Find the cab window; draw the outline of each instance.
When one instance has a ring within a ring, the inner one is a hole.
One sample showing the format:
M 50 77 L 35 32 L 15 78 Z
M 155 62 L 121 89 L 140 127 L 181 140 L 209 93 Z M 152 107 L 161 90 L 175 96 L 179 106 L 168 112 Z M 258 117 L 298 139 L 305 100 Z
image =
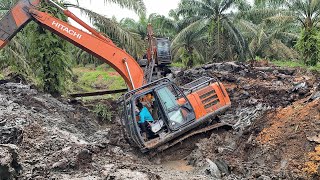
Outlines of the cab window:
M 157 94 L 160 100 L 167 117 L 169 121 L 168 124 L 169 124 L 171 128 L 175 129 L 184 124 L 192 119 L 186 117 L 190 114 L 194 114 L 192 110 L 188 111 L 190 112 L 185 112 L 186 110 L 181 107 L 184 107 L 177 102 L 182 100 L 181 99 L 181 93 L 177 93 L 179 92 L 171 85 L 170 85 L 168 86 L 167 86 L 157 90 Z M 187 102 L 186 100 L 183 102 Z

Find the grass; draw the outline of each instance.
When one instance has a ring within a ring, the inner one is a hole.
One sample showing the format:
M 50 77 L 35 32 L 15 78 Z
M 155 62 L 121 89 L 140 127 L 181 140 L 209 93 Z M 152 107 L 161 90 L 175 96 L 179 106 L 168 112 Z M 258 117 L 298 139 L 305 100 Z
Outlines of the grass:
M 4 77 L 0 72 L 0 80 L 3 80 L 4 78 Z
M 315 66 L 308 66 L 303 63 L 304 62 L 298 61 L 287 61 L 273 60 L 275 61 L 271 61 L 274 65 L 282 67 L 290 67 L 294 68 L 299 67 L 306 69 L 320 71 L 320 63 L 319 63 Z
M 72 93 L 79 92 L 89 92 L 103 90 L 113 90 L 126 88 L 126 86 L 125 82 L 121 76 L 113 69 L 109 67 L 106 65 L 102 65 L 95 68 L 91 66 L 73 68 L 73 72 L 77 77 L 77 82 L 72 83 L 70 90 Z M 115 98 L 119 96 L 120 95 L 106 95 L 101 97 L 104 98 Z M 88 97 L 84 99 L 86 100 L 95 99 L 96 97 Z
M 186 67 L 184 63 L 180 62 L 174 62 L 170 65 L 173 67 L 183 68 Z

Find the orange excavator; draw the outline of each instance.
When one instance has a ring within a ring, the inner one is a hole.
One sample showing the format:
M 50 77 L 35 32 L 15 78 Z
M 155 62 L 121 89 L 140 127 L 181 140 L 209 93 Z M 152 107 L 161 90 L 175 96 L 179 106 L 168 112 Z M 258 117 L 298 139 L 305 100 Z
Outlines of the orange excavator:
M 57 4 L 53 0 L 49 0 L 52 4 L 62 10 L 65 15 L 72 19 L 90 32 L 85 32 L 45 12 L 39 11 L 37 7 L 41 2 L 41 0 L 20 0 L 0 21 L 0 48 L 3 48 L 29 21 L 35 21 L 41 26 L 51 31 L 62 38 L 100 59 L 116 70 L 122 77 L 125 81 L 128 87 L 128 91 L 122 97 L 121 103 L 123 107 L 121 121 L 125 138 L 132 145 L 139 148 L 143 151 L 154 150 L 162 150 L 184 140 L 192 135 L 204 132 L 220 127 L 229 125 L 225 123 L 212 121 L 218 114 L 222 113 L 231 105 L 229 97 L 223 84 L 213 78 L 203 77 L 181 87 L 179 87 L 173 82 L 167 78 L 163 78 L 150 82 L 147 77 L 150 73 L 148 67 L 144 70 L 140 67 L 136 60 L 132 57 L 124 50 L 117 47 L 111 40 L 92 28 L 69 11 Z M 148 123 L 148 132 L 153 134 L 146 137 L 142 135 L 142 128 L 139 127 L 139 111 L 136 103 L 140 103 L 147 107 L 154 120 Z M 151 56 L 149 65 L 153 57 Z

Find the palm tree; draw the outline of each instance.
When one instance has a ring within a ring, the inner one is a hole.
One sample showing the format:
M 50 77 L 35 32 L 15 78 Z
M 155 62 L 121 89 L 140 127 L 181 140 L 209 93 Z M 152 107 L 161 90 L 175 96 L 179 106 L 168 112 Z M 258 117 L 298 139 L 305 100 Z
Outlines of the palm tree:
M 315 66 L 319 62 L 320 52 L 320 43 L 319 34 L 315 28 L 319 25 L 320 19 L 320 0 L 293 0 L 291 1 L 285 1 L 285 5 L 293 12 L 293 18 L 294 16 L 301 25 L 302 23 L 303 29 L 300 39 L 297 43 L 297 47 L 302 55 L 305 64 Z
M 288 32 L 286 28 L 289 24 L 284 24 L 278 23 L 280 24 L 275 25 L 267 21 L 267 20 L 257 25 L 244 20 L 239 21 L 239 27 L 242 31 L 249 43 L 249 50 L 253 57 L 257 57 L 277 59 L 297 59 L 298 55 L 291 45 L 285 42 L 286 39 L 290 39 L 290 41 L 298 39 L 298 34 Z
M 301 25 L 302 32 L 296 46 L 302 55 L 305 64 L 310 65 L 316 65 L 319 60 L 320 54 L 320 40 L 318 37 L 317 27 L 320 21 L 320 0 L 278 0 L 274 1 L 270 0 L 267 0 L 267 2 L 276 4 L 282 6 L 285 11 L 283 12 L 289 12 L 290 16 L 295 19 L 296 23 Z M 283 16 L 281 13 L 279 16 Z
M 252 7 L 243 9 L 237 15 L 239 20 L 237 24 L 238 28 L 243 32 L 243 34 L 249 43 L 249 50 L 253 57 L 256 56 L 264 58 L 287 59 L 298 59 L 298 54 L 293 48 L 294 43 L 292 43 L 298 39 L 298 32 L 294 20 L 287 11 L 284 11 L 283 7 L 276 6 L 275 2 L 269 3 L 266 1 L 258 1 L 256 0 Z
M 141 49 L 141 46 L 142 42 L 138 39 L 136 34 L 131 32 L 125 28 L 113 18 L 106 17 L 88 9 L 80 6 L 76 4 L 65 4 L 66 7 L 72 7 L 80 9 L 89 19 L 95 26 L 98 30 L 104 33 L 112 39 L 117 41 L 119 46 L 123 48 L 128 48 L 129 53 L 133 54 L 140 54 L 139 49 Z M 127 7 L 134 10 L 139 14 L 144 15 L 145 11 L 145 7 L 142 0 L 135 0 L 131 2 L 130 0 L 104 0 L 107 2 L 117 2 L 122 7 L 126 6 Z
M 21 32 L 14 38 L 11 41 L 5 48 L 0 51 L 0 69 L 11 67 L 11 69 L 22 74 L 29 75 L 31 75 L 31 69 L 29 63 L 27 60 L 28 47 L 27 49 L 29 39 L 26 35 L 25 37 L 25 32 Z M 18 0 L 2 0 L 0 3 L 0 18 L 2 18 Z
M 65 7 L 74 7 L 80 9 L 86 15 L 90 18 L 91 23 L 98 25 L 96 26 L 106 34 L 113 37 L 113 38 L 118 40 L 121 44 L 125 44 L 132 49 L 141 49 L 141 42 L 139 42 L 136 35 L 125 29 L 118 23 L 111 18 L 105 17 L 86 8 L 81 7 L 81 4 L 77 3 L 78 4 L 74 4 L 64 3 Z M 123 8 L 127 8 L 134 11 L 138 14 L 142 16 L 145 14 L 146 9 L 143 0 L 102 0 L 106 3 L 113 3 L 117 4 Z M 19 0 L 2 0 L 0 3 L 0 14 L 2 14 L 8 11 L 10 7 L 11 7 Z M 62 3 L 67 1 L 62 0 Z
M 228 60 L 232 60 L 236 59 L 241 60 L 245 60 L 247 55 L 248 49 L 246 42 L 241 33 L 234 24 L 234 20 L 235 14 L 232 10 L 237 10 L 238 8 L 243 6 L 246 2 L 239 0 L 182 0 L 179 5 L 177 10 L 178 14 L 183 17 L 182 21 L 184 25 L 188 24 L 187 28 L 188 28 L 190 32 L 192 27 L 197 27 L 196 24 L 206 29 L 204 32 L 208 34 L 208 38 L 209 46 L 211 54 L 211 60 L 219 61 Z M 180 31 L 183 33 L 184 31 Z
M 206 47 L 208 37 L 206 33 L 205 32 L 204 24 L 200 23 L 193 23 L 192 25 L 187 28 L 184 29 L 173 39 L 171 48 L 172 50 L 173 55 L 173 59 L 177 61 L 182 61 L 188 67 L 192 67 L 198 61 L 203 62 L 206 56 Z
M 320 1 L 318 0 L 293 0 L 289 1 L 285 1 L 285 6 L 287 6 L 289 10 L 293 12 L 293 17 L 295 17 L 303 26 L 303 27 L 305 30 L 310 29 L 317 26 L 320 20 Z
M 320 20 L 320 0 L 267 0 L 263 1 L 259 0 L 255 0 L 256 4 L 263 6 L 265 4 L 270 6 L 271 7 L 280 7 L 281 12 L 279 12 L 279 16 L 286 15 L 284 16 L 290 15 L 297 20 L 297 22 L 301 24 L 304 29 L 311 29 L 316 26 L 317 26 Z
M 175 24 L 176 21 L 174 19 L 161 15 L 155 13 L 151 13 L 148 17 L 144 16 L 140 16 L 138 21 L 133 20 L 135 19 L 129 18 L 125 18 L 120 21 L 120 24 L 124 27 L 132 32 L 139 34 L 143 40 L 147 35 L 147 25 L 150 23 L 152 25 L 154 33 L 156 37 L 168 37 L 173 38 L 176 33 L 176 29 Z
M 66 79 L 70 74 L 70 55 L 70 49 L 66 41 L 60 41 L 50 31 L 44 31 L 33 23 L 30 23 L 19 33 L 16 36 L 8 45 L 4 50 L 0 51 L 0 58 L 5 63 L 0 63 L 6 66 L 10 65 L 15 66 L 18 71 L 27 69 L 22 65 L 29 65 L 31 73 L 38 76 L 41 81 L 40 83 L 46 91 L 56 94 L 61 92 L 62 88 L 67 81 Z M 136 38 L 122 29 L 120 25 L 116 23 L 112 19 L 102 16 L 87 9 L 79 7 L 79 4 L 74 5 L 68 4 L 68 7 L 72 6 L 78 8 L 85 13 L 91 18 L 92 22 L 97 23 L 100 27 L 111 27 L 108 32 L 119 39 L 121 41 L 134 46 L 136 42 Z M 108 3 L 111 2 L 119 4 L 122 7 L 127 7 L 134 10 L 139 14 L 143 14 L 145 11 L 145 7 L 142 0 L 103 0 Z M 0 13 L 5 13 L 11 5 L 18 0 L 5 0 L 0 3 Z M 53 11 L 57 10 L 49 5 L 46 9 Z M 20 62 L 15 59 L 21 59 L 23 63 L 10 63 L 13 62 Z M 35 47 L 36 44 L 42 44 L 40 49 Z M 63 20 L 67 20 L 62 14 L 58 16 L 64 18 Z M 35 38 L 34 34 L 40 35 Z M 31 29 L 36 33 L 31 33 Z M 51 14 L 56 14 L 59 12 L 55 12 Z M 14 55 L 11 58 L 10 53 Z M 43 4 L 45 7 L 46 3 Z
M 125 18 L 120 21 L 120 24 L 126 29 L 130 32 L 134 34 L 139 36 L 141 40 L 141 48 L 138 49 L 141 50 L 141 54 L 131 53 L 133 55 L 137 55 L 137 57 L 140 57 L 145 54 L 146 44 L 145 40 L 147 36 L 147 27 L 149 23 L 151 24 L 153 29 L 154 35 L 156 37 L 165 37 L 171 39 L 176 35 L 177 30 L 176 25 L 176 21 L 171 18 L 166 17 L 155 13 L 151 13 L 148 17 L 144 16 L 140 16 L 138 21 L 133 20 L 135 19 L 129 18 Z M 125 47 L 125 44 L 121 45 Z

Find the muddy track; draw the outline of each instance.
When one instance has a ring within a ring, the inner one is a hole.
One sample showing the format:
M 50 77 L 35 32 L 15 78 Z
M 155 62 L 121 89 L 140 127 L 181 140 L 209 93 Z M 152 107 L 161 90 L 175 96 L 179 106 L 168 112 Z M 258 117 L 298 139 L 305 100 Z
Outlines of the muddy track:
M 231 131 L 214 131 L 198 135 L 188 139 L 162 152 L 155 154 L 143 154 L 136 149 L 131 148 L 123 138 L 116 115 L 110 124 L 103 123 L 86 107 L 81 104 L 71 104 L 65 99 L 56 99 L 49 95 L 41 93 L 27 85 L 17 83 L 3 82 L 0 86 L 0 179 L 211 179 L 304 179 L 317 179 L 319 175 L 318 151 L 319 147 L 317 139 L 319 132 L 320 110 L 318 96 L 319 75 L 299 69 L 287 69 L 279 68 L 266 64 L 243 64 L 230 62 L 224 63 L 210 64 L 190 70 L 185 70 L 176 75 L 176 81 L 181 84 L 187 83 L 199 77 L 206 76 L 215 77 L 225 84 L 231 97 L 232 107 L 225 114 L 220 116 L 220 120 L 233 124 L 235 129 Z M 99 103 L 109 103 L 115 112 L 117 108 L 113 103 L 100 101 Z

